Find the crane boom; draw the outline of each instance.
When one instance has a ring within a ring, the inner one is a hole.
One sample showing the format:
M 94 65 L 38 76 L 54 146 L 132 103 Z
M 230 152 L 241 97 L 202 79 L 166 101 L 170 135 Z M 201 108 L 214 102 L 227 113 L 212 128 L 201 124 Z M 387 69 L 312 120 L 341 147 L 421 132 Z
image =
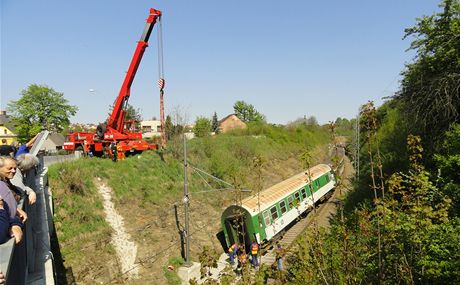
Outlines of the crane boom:
M 124 133 L 124 125 L 125 113 L 124 109 L 126 106 L 130 93 L 131 86 L 143 56 L 145 50 L 148 45 L 148 41 L 153 28 L 156 22 L 161 16 L 161 11 L 151 8 L 149 16 L 146 21 L 145 27 L 141 37 L 137 45 L 126 75 L 115 103 L 112 112 L 107 121 L 107 131 L 115 131 L 119 133 Z

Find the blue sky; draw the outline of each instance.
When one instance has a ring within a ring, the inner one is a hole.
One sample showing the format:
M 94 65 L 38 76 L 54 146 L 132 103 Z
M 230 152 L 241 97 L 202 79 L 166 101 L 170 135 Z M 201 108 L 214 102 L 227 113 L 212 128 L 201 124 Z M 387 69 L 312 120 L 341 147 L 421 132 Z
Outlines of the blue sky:
M 403 65 L 413 60 L 414 52 L 406 52 L 412 39 L 402 40 L 405 28 L 412 27 L 416 22 L 416 18 L 439 11 L 439 1 L 429 0 L 345 1 L 312 1 L 302 0 L 280 1 L 241 0 L 154 1 L 87 0 L 73 1 L 51 0 L 0 0 L 1 60 L 0 88 L 1 96 L 0 108 L 5 109 L 8 102 L 19 98 L 21 91 L 31 84 L 44 84 L 63 94 L 69 103 L 78 106 L 79 112 L 71 118 L 71 122 L 96 123 L 106 120 L 110 106 L 117 96 L 136 45 L 142 33 L 150 7 L 163 11 L 162 25 L 165 79 L 165 111 L 167 115 L 178 110 L 192 123 L 197 116 L 211 117 L 215 111 L 220 119 L 233 112 L 233 105 L 238 99 L 253 104 L 257 110 L 266 116 L 268 122 L 284 124 L 304 116 L 315 116 L 321 124 L 339 117 L 353 118 L 361 105 L 372 99 L 378 105 L 382 103 L 382 97 L 391 95 L 397 90 Z M 159 92 L 156 85 L 158 74 L 157 25 L 155 27 L 131 90 L 130 104 L 140 109 L 144 118 L 159 117 Z

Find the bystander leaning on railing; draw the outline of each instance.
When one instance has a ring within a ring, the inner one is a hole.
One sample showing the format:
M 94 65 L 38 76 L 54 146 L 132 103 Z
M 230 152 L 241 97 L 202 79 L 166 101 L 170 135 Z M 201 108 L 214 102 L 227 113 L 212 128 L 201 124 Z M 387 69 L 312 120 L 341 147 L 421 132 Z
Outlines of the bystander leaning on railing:
M 27 218 L 27 214 L 23 210 L 18 208 L 18 202 L 20 198 L 20 193 L 16 192 L 13 185 L 11 184 L 10 179 L 12 179 L 15 174 L 16 170 L 16 162 L 13 158 L 9 157 L 0 157 L 0 195 L 2 199 L 2 207 L 8 214 L 10 226 L 10 229 L 9 229 L 11 236 L 15 238 L 16 243 L 22 242 L 23 234 L 23 230 L 22 232 L 23 224 Z M 1 242 L 3 243 L 9 239 L 7 239 Z

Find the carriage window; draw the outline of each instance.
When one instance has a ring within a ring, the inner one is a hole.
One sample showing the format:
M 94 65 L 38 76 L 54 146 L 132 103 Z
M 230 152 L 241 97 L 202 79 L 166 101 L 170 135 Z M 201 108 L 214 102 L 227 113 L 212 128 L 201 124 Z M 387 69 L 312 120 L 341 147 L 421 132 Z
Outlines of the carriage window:
M 295 196 L 296 201 L 299 202 L 301 201 L 300 194 L 300 192 L 295 192 L 294 196 Z
M 326 175 L 325 178 L 326 178 L 326 182 L 329 182 L 329 175 Z
M 307 193 L 305 188 L 302 188 L 301 191 L 303 198 L 304 199 L 308 198 L 307 197 Z
M 280 205 L 281 215 L 283 215 L 287 210 L 286 204 L 284 200 L 282 201 L 281 201 L 279 205 Z
M 292 208 L 293 206 L 293 197 L 291 196 L 289 196 L 287 200 L 289 205 L 289 208 Z
M 264 222 L 266 226 L 267 224 L 267 226 L 271 224 L 269 212 L 268 214 L 268 211 L 264 211 L 263 214 Z
M 278 213 L 276 207 L 277 206 L 273 206 L 270 210 L 272 220 L 275 221 L 278 217 Z

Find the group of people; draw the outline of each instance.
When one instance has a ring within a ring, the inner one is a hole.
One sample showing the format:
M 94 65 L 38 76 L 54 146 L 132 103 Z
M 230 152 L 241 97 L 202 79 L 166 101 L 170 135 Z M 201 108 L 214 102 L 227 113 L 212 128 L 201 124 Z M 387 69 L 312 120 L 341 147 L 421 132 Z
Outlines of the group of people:
M 231 265 L 235 264 L 235 258 L 238 262 L 237 269 L 237 273 L 242 273 L 242 267 L 247 263 L 248 257 L 245 250 L 244 245 L 240 245 L 237 241 L 229 247 L 228 251 L 229 261 Z M 260 245 L 254 240 L 253 240 L 250 247 L 250 253 L 251 263 L 254 268 L 259 267 L 259 251 Z M 275 258 L 277 263 L 277 267 L 278 271 L 283 271 L 283 258 L 286 252 L 282 247 L 280 243 L 277 243 L 275 251 Z
M 120 144 L 115 141 L 109 145 L 109 154 L 113 162 L 117 162 L 117 160 L 122 160 L 126 157 L 125 156 L 124 152 Z
M 242 270 L 242 269 L 247 262 L 248 260 L 248 256 L 244 247 L 244 245 L 241 245 L 237 242 L 236 242 L 230 246 L 228 251 L 229 259 L 230 264 L 235 264 L 235 260 L 237 260 L 238 264 L 237 265 L 237 272 L 241 274 Z M 253 267 L 255 268 L 260 265 L 259 264 L 258 260 L 259 256 L 259 244 L 254 240 L 251 245 L 250 250 L 250 261 Z
M 0 148 L 0 237 L 0 244 L 6 242 L 11 238 L 15 239 L 16 244 L 20 243 L 23 238 L 23 234 L 24 224 L 27 219 L 27 213 L 18 206 L 21 200 L 26 196 L 28 197 L 28 204 L 33 205 L 36 201 L 36 194 L 34 190 L 24 184 L 25 174 L 39 163 L 38 158 L 28 152 L 36 137 L 28 143 L 19 147 L 15 153 L 8 152 L 6 147 Z

